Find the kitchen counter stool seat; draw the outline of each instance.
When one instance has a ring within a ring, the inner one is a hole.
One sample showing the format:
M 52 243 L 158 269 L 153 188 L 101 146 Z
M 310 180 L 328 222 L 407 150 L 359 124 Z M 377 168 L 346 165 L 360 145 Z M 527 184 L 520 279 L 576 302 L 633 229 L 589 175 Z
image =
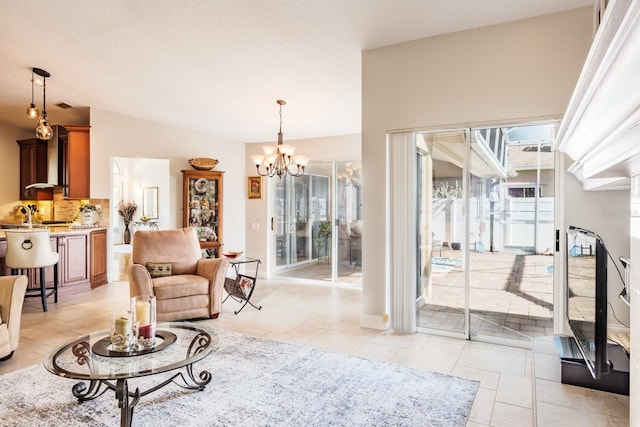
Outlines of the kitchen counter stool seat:
M 23 272 L 26 270 L 39 269 L 39 286 L 30 286 L 27 290 L 25 297 L 41 297 L 43 307 L 43 311 L 47 312 L 47 297 L 53 295 L 55 304 L 58 299 L 58 268 L 59 254 L 53 251 L 50 244 L 50 234 L 48 229 L 30 229 L 28 230 L 6 230 L 7 251 L 5 260 L 6 266 L 12 270 L 12 274 L 16 274 L 19 271 Z M 52 287 L 47 287 L 45 277 L 45 268 L 53 265 L 54 271 L 54 282 Z

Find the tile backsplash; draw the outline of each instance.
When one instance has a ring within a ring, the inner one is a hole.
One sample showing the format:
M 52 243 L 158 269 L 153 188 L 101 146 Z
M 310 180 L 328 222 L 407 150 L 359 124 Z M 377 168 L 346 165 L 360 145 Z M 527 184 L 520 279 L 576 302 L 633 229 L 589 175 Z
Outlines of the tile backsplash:
M 2 217 L 1 221 L 7 223 L 20 223 L 24 221 L 24 215 L 14 208 L 20 204 L 27 205 L 36 205 L 38 209 L 37 213 L 33 217 L 34 222 L 45 221 L 65 221 L 72 222 L 76 220 L 79 212 L 80 205 L 84 203 L 91 203 L 100 207 L 101 213 L 99 223 L 102 226 L 108 226 L 110 219 L 110 199 L 64 199 L 61 188 L 54 188 L 53 201 L 39 201 L 25 200 L 17 202 L 9 207 L 8 212 L 2 212 Z

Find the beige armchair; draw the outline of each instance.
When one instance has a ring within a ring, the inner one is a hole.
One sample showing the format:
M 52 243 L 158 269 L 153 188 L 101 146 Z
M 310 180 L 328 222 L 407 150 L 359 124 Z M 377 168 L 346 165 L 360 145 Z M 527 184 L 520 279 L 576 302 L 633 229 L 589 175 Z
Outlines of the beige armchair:
M 16 275 L 12 276 L 0 276 L 0 362 L 11 358 L 19 343 L 20 327 L 23 303 L 28 281 L 27 277 L 22 275 Z
M 129 272 L 130 296 L 147 295 L 156 295 L 157 321 L 183 320 L 208 317 L 217 318 L 221 310 L 223 286 L 229 262 L 226 258 L 203 259 L 195 228 L 188 227 L 183 229 L 137 231 L 134 236 L 132 248 L 132 265 Z M 149 270 L 154 271 L 154 278 Z

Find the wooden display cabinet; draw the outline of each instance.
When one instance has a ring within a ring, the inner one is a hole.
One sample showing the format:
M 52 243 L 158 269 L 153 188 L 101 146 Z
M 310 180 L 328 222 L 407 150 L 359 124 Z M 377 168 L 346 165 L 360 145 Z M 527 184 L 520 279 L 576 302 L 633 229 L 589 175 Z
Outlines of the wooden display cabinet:
M 223 172 L 215 171 L 183 170 L 183 227 L 197 227 L 201 248 L 206 251 L 206 257 L 222 257 L 223 233 Z

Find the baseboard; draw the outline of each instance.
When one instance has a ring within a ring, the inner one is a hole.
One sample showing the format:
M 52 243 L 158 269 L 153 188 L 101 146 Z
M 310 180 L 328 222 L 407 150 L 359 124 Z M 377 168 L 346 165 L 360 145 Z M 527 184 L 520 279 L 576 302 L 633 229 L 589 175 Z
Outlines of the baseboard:
M 379 315 L 361 314 L 360 319 L 360 326 L 366 328 L 374 329 L 383 331 L 389 329 L 389 322 L 384 322 L 383 315 Z

